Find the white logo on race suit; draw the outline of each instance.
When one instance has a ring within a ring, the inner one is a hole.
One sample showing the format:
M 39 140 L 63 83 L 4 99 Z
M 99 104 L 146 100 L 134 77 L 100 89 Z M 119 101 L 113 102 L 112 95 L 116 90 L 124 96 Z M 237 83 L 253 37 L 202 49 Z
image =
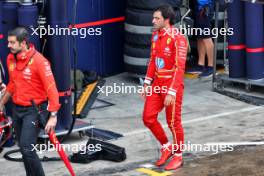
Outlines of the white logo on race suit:
M 168 47 L 167 47 L 163 50 L 168 53 L 170 52 L 170 48 Z
M 46 65 L 45 68 L 45 76 L 47 77 L 52 75 L 52 72 L 49 64 L 48 63 L 48 62 L 43 63 Z
M 155 63 L 156 63 L 156 67 L 159 69 L 161 69 L 165 67 L 165 64 L 164 59 L 160 58 L 156 58 Z
M 186 60 L 187 50 L 186 42 L 184 40 L 180 40 L 178 49 L 178 53 L 179 57 L 180 57 L 185 60 Z
M 163 50 L 165 51 L 163 52 L 165 56 L 171 56 L 171 52 L 172 53 L 169 47 L 167 47 Z

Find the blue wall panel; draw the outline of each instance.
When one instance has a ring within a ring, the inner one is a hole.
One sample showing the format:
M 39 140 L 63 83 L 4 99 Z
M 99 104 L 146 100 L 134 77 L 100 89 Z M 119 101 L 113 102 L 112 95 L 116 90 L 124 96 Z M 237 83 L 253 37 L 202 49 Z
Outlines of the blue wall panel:
M 123 58 L 122 53 L 123 47 L 123 22 L 116 22 L 114 23 L 104 25 L 87 27 L 87 28 L 101 28 L 102 34 L 101 36 L 88 36 L 83 39 L 79 37 L 81 36 L 76 37 L 77 41 L 78 58 L 78 62 L 77 67 L 82 70 L 92 70 L 97 72 L 101 75 L 111 75 L 117 73 L 123 72 Z M 76 24 L 86 23 L 91 22 L 107 19 L 116 18 L 124 15 L 124 0 L 117 0 L 113 1 L 109 0 L 79 0 L 77 10 L 77 17 Z M 74 0 L 69 0 L 69 21 L 72 22 L 73 6 Z M 71 53 L 71 59 L 72 57 L 72 50 Z

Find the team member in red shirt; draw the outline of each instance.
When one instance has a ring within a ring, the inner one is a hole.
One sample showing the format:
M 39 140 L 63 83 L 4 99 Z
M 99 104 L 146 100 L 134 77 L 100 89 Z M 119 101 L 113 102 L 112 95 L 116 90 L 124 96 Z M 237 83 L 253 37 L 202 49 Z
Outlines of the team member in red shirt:
M 26 29 L 22 27 L 18 27 L 8 32 L 8 47 L 11 53 L 7 56 L 7 64 L 9 76 L 9 82 L 3 97 L 0 102 L 0 110 L 2 111 L 4 106 L 11 97 L 14 104 L 12 116 L 19 147 L 21 151 L 24 164 L 27 175 L 34 176 L 41 176 L 45 175 L 40 161 L 33 146 L 36 143 L 39 132 L 38 118 L 38 114 L 34 106 L 32 106 L 32 101 L 43 111 L 48 110 L 51 114 L 45 128 L 46 133 L 53 129 L 54 131 L 57 121 L 57 112 L 60 108 L 59 99 L 59 95 L 56 86 L 53 74 L 51 70 L 50 64 L 46 58 L 37 51 L 35 49 L 33 45 L 28 43 L 29 35 Z
M 145 103 L 143 115 L 143 119 L 145 126 L 147 126 L 158 140 L 162 146 L 161 153 L 161 158 L 156 163 L 157 166 L 161 166 L 172 156 L 173 156 L 169 164 L 164 169 L 169 170 L 176 169 L 182 165 L 182 152 L 181 148 L 184 141 L 184 134 L 181 119 L 181 111 L 184 86 L 184 75 L 187 50 L 187 39 L 177 31 L 173 26 L 175 17 L 175 13 L 172 7 L 166 5 L 158 8 L 153 15 L 153 22 L 155 31 L 153 33 L 151 51 L 151 56 L 147 72 L 144 83 L 145 91 L 143 95 L 145 99 Z M 169 141 L 161 125 L 157 120 L 158 114 L 165 106 L 166 112 L 166 119 L 173 136 L 173 146 Z

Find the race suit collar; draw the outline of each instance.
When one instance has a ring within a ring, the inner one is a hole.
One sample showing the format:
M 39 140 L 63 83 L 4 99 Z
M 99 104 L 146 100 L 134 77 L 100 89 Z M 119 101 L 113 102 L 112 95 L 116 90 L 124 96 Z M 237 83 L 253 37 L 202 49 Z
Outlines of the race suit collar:
M 170 25 L 168 28 L 163 28 L 158 31 L 159 37 L 163 37 L 171 34 L 173 30 L 173 26 Z

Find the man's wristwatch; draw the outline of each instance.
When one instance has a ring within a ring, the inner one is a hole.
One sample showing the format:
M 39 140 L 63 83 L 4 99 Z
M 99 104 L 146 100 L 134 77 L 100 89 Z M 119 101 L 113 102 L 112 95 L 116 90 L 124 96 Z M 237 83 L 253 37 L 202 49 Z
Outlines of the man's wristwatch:
M 55 111 L 56 112 L 51 112 L 50 115 L 54 117 L 57 117 L 57 112 Z

